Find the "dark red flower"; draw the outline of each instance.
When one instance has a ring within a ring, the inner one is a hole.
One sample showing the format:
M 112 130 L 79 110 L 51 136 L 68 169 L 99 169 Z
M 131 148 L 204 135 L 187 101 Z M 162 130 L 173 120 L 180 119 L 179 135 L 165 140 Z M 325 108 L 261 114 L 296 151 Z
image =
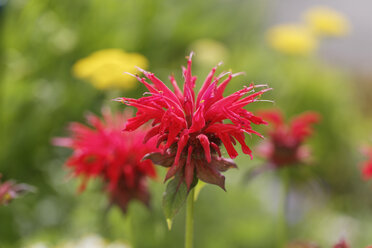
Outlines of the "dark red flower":
M 175 91 L 172 91 L 159 79 L 152 73 L 140 69 L 147 78 L 135 77 L 149 89 L 148 95 L 139 99 L 120 98 L 116 100 L 138 109 L 136 117 L 129 119 L 125 127 L 125 131 L 133 131 L 151 120 L 153 128 L 146 135 L 145 141 L 153 138 L 161 148 L 161 153 L 155 153 L 145 156 L 155 163 L 169 168 L 165 180 L 178 174 L 185 182 L 189 190 L 197 178 L 205 182 L 217 185 L 224 189 L 225 177 L 220 173 L 236 166 L 232 159 L 221 158 L 220 145 L 224 145 L 230 157 L 235 158 L 238 154 L 234 147 L 236 141 L 240 143 L 243 153 L 251 155 L 251 151 L 245 142 L 245 134 L 259 134 L 253 130 L 251 124 L 261 124 L 266 123 L 260 118 L 242 108 L 250 103 L 257 101 L 257 98 L 270 89 L 263 89 L 255 92 L 256 88 L 264 87 L 266 85 L 250 85 L 224 98 L 223 94 L 226 86 L 235 75 L 226 72 L 215 77 L 216 67 L 209 73 L 197 95 L 194 90 L 196 79 L 191 73 L 192 53 L 188 58 L 187 68 L 183 68 L 184 85 L 182 92 L 172 75 L 169 79 Z M 153 83 L 147 83 L 146 78 Z M 225 80 L 221 79 L 226 76 Z
M 350 247 L 343 238 L 342 240 L 338 242 L 338 243 L 333 246 L 333 248 L 350 248 Z
M 265 120 L 271 123 L 271 128 L 269 132 L 269 140 L 263 143 L 258 147 L 258 151 L 261 156 L 266 158 L 273 167 L 281 167 L 303 162 L 309 157 L 310 153 L 307 147 L 302 144 L 313 133 L 312 124 L 319 122 L 320 118 L 320 114 L 313 112 L 306 112 L 297 116 L 290 121 L 288 125 L 284 123 L 282 115 L 279 110 L 268 110 L 266 111 L 262 111 L 259 115 Z
M 90 178 L 100 177 L 104 182 L 112 204 L 118 205 L 125 212 L 128 204 L 131 200 L 136 199 L 147 205 L 149 204 L 149 195 L 146 181 L 147 177 L 156 177 L 156 172 L 151 161 L 149 160 L 142 161 L 143 156 L 148 153 L 156 150 L 154 143 L 143 144 L 142 141 L 146 133 L 147 129 L 140 129 L 135 132 L 122 132 L 123 126 L 130 114 L 118 113 L 114 115 L 106 109 L 103 113 L 103 121 L 96 116 L 91 114 L 87 117 L 87 121 L 93 128 L 84 125 L 79 123 L 73 123 L 69 125 L 70 137 L 66 138 L 57 138 L 53 141 L 55 145 L 60 146 L 68 147 L 74 150 L 73 154 L 66 163 L 68 167 L 72 168 L 74 176 L 81 176 L 83 180 L 79 191 L 84 190 L 87 182 Z
M 9 181 L 1 182 L 2 174 L 0 174 L 0 205 L 6 205 L 12 201 L 14 199 L 27 192 L 31 192 L 34 191 L 34 187 L 31 186 L 26 184 L 17 184 L 17 183 L 13 181 Z
M 372 147 L 363 147 L 362 152 L 369 158 L 364 162 L 362 162 L 362 173 L 364 178 L 366 179 L 370 179 L 372 176 Z

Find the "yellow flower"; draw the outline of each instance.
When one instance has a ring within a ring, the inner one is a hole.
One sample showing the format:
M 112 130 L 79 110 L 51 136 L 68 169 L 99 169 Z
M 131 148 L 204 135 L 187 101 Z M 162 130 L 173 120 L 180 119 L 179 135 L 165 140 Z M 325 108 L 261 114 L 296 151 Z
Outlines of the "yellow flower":
M 316 39 L 310 30 L 306 27 L 301 25 L 293 24 L 285 24 L 276 26 L 270 29 L 267 34 L 267 40 L 270 45 L 275 49 L 280 52 L 287 54 L 294 55 L 305 55 L 309 54 L 314 51 L 318 47 L 318 43 Z
M 317 35 L 330 36 L 344 36 L 349 32 L 350 26 L 349 22 L 345 16 L 338 12 L 334 10 L 327 7 L 322 6 L 318 6 L 312 8 L 305 12 L 304 17 L 306 22 L 309 26 Z
M 146 69 L 148 65 L 148 61 L 143 55 L 136 53 L 127 53 L 119 49 L 105 49 L 92 53 L 91 55 L 76 62 L 73 67 L 73 73 L 77 78 L 84 79 L 92 83 L 97 89 L 117 88 L 130 89 L 136 86 L 136 79 L 129 75 L 123 72 L 136 73 L 137 71 L 135 66 Z
M 194 41 L 189 47 L 191 51 L 194 51 L 197 56 L 195 56 L 195 60 L 196 62 L 206 66 L 207 67 L 211 66 L 215 66 L 215 63 L 218 62 L 225 60 L 228 55 L 228 51 L 224 44 L 215 40 L 211 39 L 201 39 Z

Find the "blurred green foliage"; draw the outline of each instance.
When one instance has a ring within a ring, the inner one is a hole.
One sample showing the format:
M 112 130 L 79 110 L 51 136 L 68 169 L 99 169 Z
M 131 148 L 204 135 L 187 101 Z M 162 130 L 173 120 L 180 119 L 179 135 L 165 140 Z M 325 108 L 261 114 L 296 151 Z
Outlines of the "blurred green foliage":
M 267 1 L 240 0 L 224 1 L 118 0 L 53 1 L 49 0 L 12 0 L 1 7 L 0 40 L 0 171 L 6 177 L 37 186 L 38 192 L 13 202 L 9 207 L 0 207 L 0 247 L 19 247 L 28 242 L 43 240 L 52 242 L 93 232 L 98 233 L 110 239 L 127 239 L 137 247 L 176 247 L 183 243 L 183 211 L 175 220 L 174 228 L 168 232 L 161 208 L 161 195 L 165 186 L 159 182 L 151 182 L 152 210 L 135 203 L 130 207 L 131 221 L 121 215 L 117 208 L 107 211 L 105 195 L 101 194 L 99 182 L 93 183 L 84 194 L 76 194 L 77 180 L 67 180 L 68 173 L 62 166 L 70 151 L 52 147 L 50 141 L 52 137 L 65 134 L 64 128 L 69 121 L 83 121 L 84 113 L 91 111 L 97 113 L 104 104 L 118 110 L 124 107 L 110 101 L 114 97 L 122 96 L 139 97 L 144 91 L 143 85 L 130 92 L 100 92 L 87 83 L 74 79 L 71 74 L 71 67 L 77 60 L 103 48 L 118 48 L 145 55 L 150 62 L 150 69 L 164 79 L 172 72 L 181 79 L 180 65 L 184 65 L 191 43 L 199 39 L 213 39 L 224 45 L 229 53 L 221 67 L 226 70 L 243 71 L 247 74 L 233 80 L 227 91 L 232 92 L 251 82 L 268 83 L 274 90 L 264 97 L 275 101 L 274 106 L 280 108 L 289 116 L 308 110 L 315 110 L 323 115 L 322 123 L 316 126 L 317 133 L 312 139 L 314 165 L 296 169 L 292 174 L 292 189 L 290 197 L 289 239 L 313 241 L 328 247 L 344 234 L 356 248 L 368 245 L 371 231 L 371 189 L 361 180 L 357 165 L 361 158 L 358 150 L 361 143 L 368 142 L 368 119 L 361 115 L 357 102 L 354 81 L 348 74 L 324 62 L 315 54 L 310 57 L 290 57 L 275 53 L 265 45 L 264 34 L 268 17 Z M 242 154 L 237 160 L 240 169 L 226 173 L 228 193 L 223 192 L 216 187 L 208 186 L 203 189 L 196 205 L 195 247 L 274 247 L 276 241 L 277 215 L 280 181 L 275 172 L 269 172 L 245 184 L 243 178 L 249 169 L 262 163 L 257 157 L 252 161 Z M 198 61 L 196 53 L 194 74 L 199 75 L 198 85 L 210 68 Z M 260 107 L 272 107 L 272 103 L 262 103 Z M 253 137 L 251 147 L 259 140 Z M 259 107 L 253 103 L 252 109 Z

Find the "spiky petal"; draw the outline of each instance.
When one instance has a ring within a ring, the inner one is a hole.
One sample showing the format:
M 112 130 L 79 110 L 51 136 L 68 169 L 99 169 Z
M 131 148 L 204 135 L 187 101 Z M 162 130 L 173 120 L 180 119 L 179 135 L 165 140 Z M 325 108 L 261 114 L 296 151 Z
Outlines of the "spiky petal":
M 267 90 L 266 86 L 256 86 L 252 84 L 228 96 L 223 96 L 224 91 L 231 79 L 240 74 L 223 73 L 215 77 L 216 67 L 209 73 L 197 95 L 194 90 L 196 78 L 191 72 L 192 54 L 188 58 L 187 67 L 183 69 L 184 83 L 182 92 L 174 77 L 169 77 L 174 89 L 174 93 L 165 84 L 152 73 L 141 70 L 146 78 L 137 78 L 149 89 L 149 94 L 139 99 L 123 98 L 118 99 L 121 103 L 138 108 L 137 116 L 128 120 L 125 130 L 130 131 L 137 129 L 148 121 L 152 121 L 153 128 L 148 132 L 147 139 L 154 139 L 157 144 L 161 145 L 162 151 L 156 154 L 150 154 L 145 158 L 150 158 L 154 162 L 169 168 L 166 180 L 180 173 L 190 190 L 195 177 L 205 182 L 215 184 L 224 189 L 225 178 L 220 172 L 237 166 L 231 161 L 225 162 L 221 157 L 219 145 L 223 144 L 231 158 L 235 158 L 238 154 L 234 147 L 236 140 L 240 143 L 244 153 L 251 155 L 251 151 L 245 143 L 245 134 L 259 134 L 253 130 L 252 124 L 266 124 L 263 120 L 242 108 L 258 99 Z M 226 79 L 222 80 L 226 75 Z

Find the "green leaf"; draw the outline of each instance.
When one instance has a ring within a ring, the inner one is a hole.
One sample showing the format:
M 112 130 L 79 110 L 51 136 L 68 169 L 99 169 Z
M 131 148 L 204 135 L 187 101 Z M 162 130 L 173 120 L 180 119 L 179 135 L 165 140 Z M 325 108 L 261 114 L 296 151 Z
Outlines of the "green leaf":
M 172 220 L 179 210 L 183 205 L 184 204 L 187 197 L 187 187 L 184 181 L 178 176 L 176 176 L 168 183 L 165 191 L 163 197 L 163 208 L 165 216 L 167 220 L 168 228 L 170 229 L 172 224 Z

